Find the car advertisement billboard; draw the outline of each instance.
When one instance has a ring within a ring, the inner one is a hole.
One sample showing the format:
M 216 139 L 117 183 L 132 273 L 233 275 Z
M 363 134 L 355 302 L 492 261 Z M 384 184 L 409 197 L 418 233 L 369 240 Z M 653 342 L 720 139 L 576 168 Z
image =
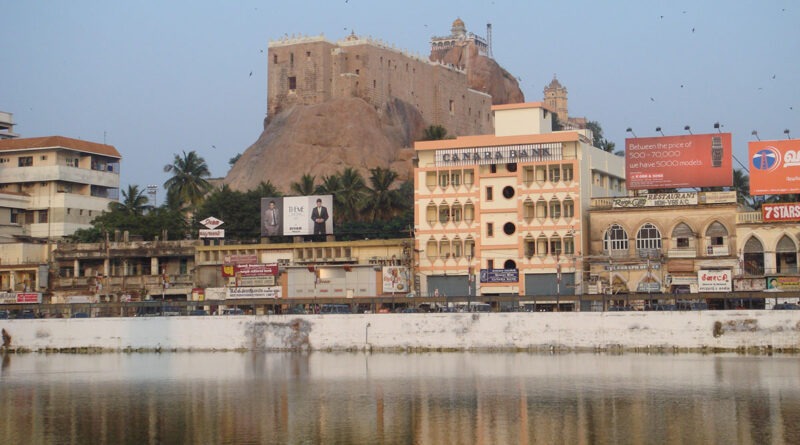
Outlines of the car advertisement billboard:
M 626 139 L 625 147 L 626 167 L 626 186 L 628 190 L 675 188 L 732 186 L 732 139 L 730 133 L 671 136 Z
M 312 196 L 271 197 L 261 198 L 261 235 L 265 237 L 278 236 L 313 235 L 322 235 L 333 234 L 333 195 L 314 195 Z
M 749 143 L 750 174 L 750 196 L 780 194 L 791 194 L 800 193 L 800 139 L 788 139 L 786 140 L 760 141 L 753 141 Z

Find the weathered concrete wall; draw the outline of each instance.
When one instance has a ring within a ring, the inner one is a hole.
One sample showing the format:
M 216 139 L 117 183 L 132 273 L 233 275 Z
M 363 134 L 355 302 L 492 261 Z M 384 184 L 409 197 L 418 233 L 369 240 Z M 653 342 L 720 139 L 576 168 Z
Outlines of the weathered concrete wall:
M 9 335 L 11 349 L 38 350 L 74 348 L 192 350 L 277 350 L 288 349 L 337 350 L 369 348 L 378 349 L 412 348 L 477 350 L 482 349 L 620 349 L 665 348 L 724 350 L 738 350 L 751 348 L 800 349 L 800 311 L 705 311 L 664 313 L 640 312 L 570 313 L 407 314 L 227 316 L 21 320 L 0 320 L 0 326 Z

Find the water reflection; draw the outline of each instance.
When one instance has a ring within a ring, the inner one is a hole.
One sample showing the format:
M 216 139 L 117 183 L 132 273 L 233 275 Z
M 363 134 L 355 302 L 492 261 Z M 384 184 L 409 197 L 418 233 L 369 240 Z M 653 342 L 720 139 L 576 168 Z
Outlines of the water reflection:
M 42 354 L 5 355 L 0 376 L 0 443 L 216 443 L 419 443 L 442 444 L 555 443 L 714 443 L 727 444 L 800 443 L 800 360 L 791 356 L 759 357 L 683 355 L 544 355 L 500 353 L 365 354 L 359 353 L 173 353 L 161 354 L 46 355 Z

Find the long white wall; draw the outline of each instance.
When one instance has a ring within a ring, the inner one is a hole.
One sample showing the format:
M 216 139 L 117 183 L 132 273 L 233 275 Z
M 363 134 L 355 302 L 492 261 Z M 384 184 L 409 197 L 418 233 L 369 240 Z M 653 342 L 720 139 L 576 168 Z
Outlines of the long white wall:
M 73 348 L 192 350 L 250 350 L 307 348 L 313 350 L 420 348 L 473 350 L 484 349 L 588 349 L 661 347 L 666 348 L 715 348 L 725 350 L 745 348 L 800 349 L 800 311 L 745 311 L 666 312 L 542 313 L 296 315 L 168 317 L 72 319 L 39 319 L 0 320 L 0 326 L 11 338 L 11 348 L 34 350 Z

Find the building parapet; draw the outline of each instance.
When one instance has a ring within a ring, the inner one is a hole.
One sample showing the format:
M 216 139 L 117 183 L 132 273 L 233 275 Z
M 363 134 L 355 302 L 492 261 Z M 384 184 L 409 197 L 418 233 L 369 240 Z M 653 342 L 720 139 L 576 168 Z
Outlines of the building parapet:
M 762 212 L 758 211 L 753 211 L 751 212 L 741 212 L 736 214 L 736 219 L 737 217 L 736 224 L 744 224 L 763 223 L 763 217 Z

